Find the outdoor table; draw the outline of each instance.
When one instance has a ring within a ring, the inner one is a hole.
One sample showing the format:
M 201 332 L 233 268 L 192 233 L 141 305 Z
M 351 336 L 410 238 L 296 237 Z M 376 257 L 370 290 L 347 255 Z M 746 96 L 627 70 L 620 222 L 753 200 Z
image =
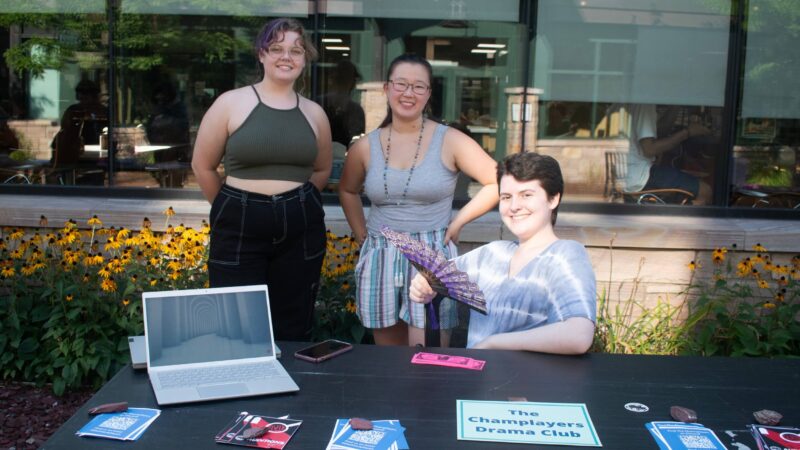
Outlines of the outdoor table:
M 561 356 L 515 351 L 452 349 L 424 349 L 428 351 L 467 356 L 487 361 L 482 371 L 409 364 L 412 357 L 420 348 L 358 345 L 351 351 L 323 363 L 315 364 L 293 358 L 294 351 L 308 344 L 281 342 L 282 363 L 301 389 L 294 393 L 160 407 L 162 413 L 138 441 L 129 442 L 77 437 L 74 433 L 89 421 L 88 407 L 106 403 L 127 401 L 130 407 L 158 407 L 145 371 L 125 367 L 103 387 L 43 445 L 42 449 L 223 449 L 212 438 L 241 411 L 268 416 L 290 416 L 304 421 L 286 448 L 292 450 L 325 448 L 337 418 L 400 419 L 411 449 L 480 449 L 523 448 L 518 444 L 460 441 L 456 440 L 456 399 L 507 401 L 511 397 L 523 397 L 532 402 L 585 403 L 604 449 L 659 449 L 644 424 L 651 421 L 670 420 L 669 408 L 675 404 L 696 410 L 700 422 L 711 429 L 732 449 L 729 429 L 746 436 L 746 424 L 754 423 L 752 413 L 766 407 L 784 414 L 783 424 L 800 427 L 800 360 L 703 357 L 636 356 L 592 353 L 580 356 Z M 623 407 L 631 401 L 649 406 L 648 412 L 632 412 Z M 533 446 L 537 448 L 567 449 L 561 446 Z

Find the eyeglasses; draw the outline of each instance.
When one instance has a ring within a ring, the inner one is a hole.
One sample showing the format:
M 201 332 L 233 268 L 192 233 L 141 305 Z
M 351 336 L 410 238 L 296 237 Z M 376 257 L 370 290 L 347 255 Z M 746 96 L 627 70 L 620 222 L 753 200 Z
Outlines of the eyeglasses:
M 270 57 L 276 58 L 280 58 L 288 51 L 290 57 L 294 59 L 298 59 L 303 58 L 306 52 L 302 47 L 295 46 L 290 48 L 286 49 L 279 45 L 271 45 L 266 49 Z
M 388 81 L 392 86 L 393 90 L 397 92 L 404 92 L 410 87 L 413 93 L 420 95 L 424 95 L 429 91 L 430 87 L 423 84 L 410 84 L 405 81 L 398 81 L 390 80 Z

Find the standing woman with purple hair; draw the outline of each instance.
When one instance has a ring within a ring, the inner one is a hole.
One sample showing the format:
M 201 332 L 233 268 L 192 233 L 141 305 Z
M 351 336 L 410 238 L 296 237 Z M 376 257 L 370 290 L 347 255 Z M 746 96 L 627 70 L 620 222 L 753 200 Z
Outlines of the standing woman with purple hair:
M 307 340 L 310 336 L 314 306 L 326 244 L 324 216 L 320 191 L 327 183 L 333 161 L 330 125 L 322 107 L 295 92 L 294 85 L 308 63 L 316 58 L 317 52 L 300 23 L 293 19 L 280 18 L 267 22 L 255 41 L 255 50 L 264 72 L 264 78 L 258 83 L 226 92 L 217 98 L 202 120 L 195 144 L 192 167 L 204 196 L 212 203 L 210 214 L 211 240 L 208 267 L 211 287 L 259 284 L 268 284 L 275 340 Z M 224 156 L 225 176 L 221 177 L 217 170 Z

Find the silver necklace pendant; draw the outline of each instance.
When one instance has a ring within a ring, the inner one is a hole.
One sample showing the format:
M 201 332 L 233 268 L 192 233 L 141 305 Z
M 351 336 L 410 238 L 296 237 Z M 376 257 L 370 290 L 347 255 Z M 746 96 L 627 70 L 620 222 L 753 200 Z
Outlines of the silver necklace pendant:
M 421 142 L 423 137 L 424 131 L 425 117 L 423 116 L 413 162 L 409 170 L 409 174 L 404 187 L 401 199 L 394 202 L 395 206 L 400 206 L 407 196 L 407 194 L 411 179 L 418 160 L 421 148 Z M 389 163 L 391 144 L 392 125 L 389 124 L 387 143 L 384 160 L 383 177 L 385 198 L 387 203 L 391 204 L 388 188 L 387 174 Z

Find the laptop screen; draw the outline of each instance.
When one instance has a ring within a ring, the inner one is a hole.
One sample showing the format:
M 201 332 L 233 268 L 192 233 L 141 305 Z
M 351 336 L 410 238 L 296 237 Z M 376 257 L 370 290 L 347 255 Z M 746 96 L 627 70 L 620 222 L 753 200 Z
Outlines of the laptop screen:
M 143 294 L 145 305 L 145 333 L 148 345 L 150 367 L 274 356 L 273 340 L 271 329 L 266 285 L 257 290 L 240 291 L 243 288 L 224 288 Z

